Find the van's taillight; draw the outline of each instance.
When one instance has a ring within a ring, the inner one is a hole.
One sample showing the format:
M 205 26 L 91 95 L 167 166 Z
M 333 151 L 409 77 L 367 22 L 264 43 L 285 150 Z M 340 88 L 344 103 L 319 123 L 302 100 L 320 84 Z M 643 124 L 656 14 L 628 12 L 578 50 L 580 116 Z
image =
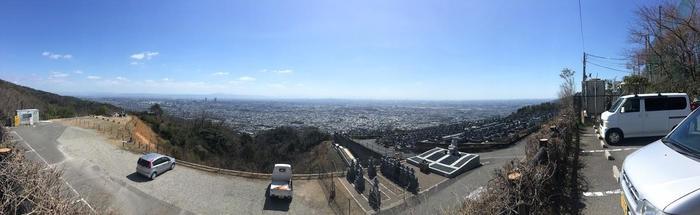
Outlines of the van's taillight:
M 700 106 L 700 104 L 698 102 L 694 102 L 690 104 L 690 107 L 691 111 L 694 110 Z

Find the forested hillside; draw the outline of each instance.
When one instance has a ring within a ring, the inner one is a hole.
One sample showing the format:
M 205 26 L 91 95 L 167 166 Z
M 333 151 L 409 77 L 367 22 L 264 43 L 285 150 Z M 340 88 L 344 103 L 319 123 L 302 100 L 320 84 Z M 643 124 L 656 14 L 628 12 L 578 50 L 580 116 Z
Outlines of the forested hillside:
M 40 110 L 40 116 L 42 120 L 57 118 L 73 117 L 79 115 L 86 115 L 90 114 L 101 115 L 107 114 L 121 110 L 113 105 L 90 101 L 68 96 L 63 96 L 14 84 L 0 79 L 0 124 L 9 124 L 11 118 L 14 116 L 17 109 L 27 109 L 31 108 Z
M 276 163 L 289 163 L 295 166 L 295 172 L 313 172 L 316 162 L 325 162 L 323 158 L 328 150 L 319 144 L 329 139 L 329 135 L 314 127 L 282 127 L 262 132 L 254 136 L 236 131 L 223 123 L 202 117 L 198 119 L 183 119 L 166 115 L 156 103 L 148 112 L 134 113 L 149 125 L 158 134 L 164 139 L 164 143 L 160 144 L 162 150 L 171 155 L 184 160 L 230 169 L 259 172 L 269 172 Z

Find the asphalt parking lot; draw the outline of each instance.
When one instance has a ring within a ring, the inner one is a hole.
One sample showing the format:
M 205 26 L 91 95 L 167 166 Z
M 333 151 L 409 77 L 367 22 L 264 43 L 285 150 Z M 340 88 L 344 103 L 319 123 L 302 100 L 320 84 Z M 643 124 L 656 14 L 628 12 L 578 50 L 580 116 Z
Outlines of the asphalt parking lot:
M 629 155 L 638 149 L 661 138 L 662 137 L 638 138 L 629 138 L 618 144 L 614 145 L 607 145 L 604 147 L 600 144 L 605 142 L 599 139 L 592 127 L 586 127 L 581 136 L 581 143 L 582 153 L 581 158 L 584 164 L 583 173 L 588 183 L 588 191 L 583 193 L 585 207 L 584 214 L 622 214 L 623 212 L 620 206 L 620 188 L 614 172 L 621 170 L 624 159 Z
M 328 214 L 333 213 L 322 194 L 321 185 L 315 180 L 297 180 L 294 184 L 295 189 L 293 201 L 283 201 L 267 198 L 266 191 L 270 180 L 251 179 L 214 174 L 180 166 L 159 176 L 156 180 L 151 181 L 135 173 L 135 163 L 140 155 L 122 150 L 103 136 L 93 130 L 67 126 L 56 123 L 42 123 L 34 127 L 12 128 L 13 138 L 18 140 L 18 144 L 26 149 L 27 156 L 31 159 L 49 166 L 63 169 L 63 177 L 70 192 L 75 194 L 99 213 L 134 214 L 283 214 L 287 213 L 298 214 Z

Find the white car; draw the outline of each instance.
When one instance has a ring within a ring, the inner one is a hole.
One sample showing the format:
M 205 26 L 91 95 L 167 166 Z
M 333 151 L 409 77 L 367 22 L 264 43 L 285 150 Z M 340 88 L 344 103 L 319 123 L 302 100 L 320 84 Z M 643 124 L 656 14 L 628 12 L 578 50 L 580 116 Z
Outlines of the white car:
M 609 110 L 601 114 L 601 122 L 598 132 L 605 139 L 608 144 L 617 144 L 625 138 L 634 137 L 664 136 L 691 112 L 690 102 L 686 93 L 658 93 L 656 94 L 648 94 L 628 95 L 620 97 L 615 101 Z
M 640 149 L 626 157 L 622 167 L 620 182 L 622 193 L 620 203 L 625 214 L 700 214 L 700 112 L 696 110 L 685 119 L 665 137 Z
M 269 193 L 270 197 L 276 197 L 282 199 L 292 199 L 293 193 L 292 168 L 290 164 L 275 164 L 272 175 L 272 178 L 269 189 Z

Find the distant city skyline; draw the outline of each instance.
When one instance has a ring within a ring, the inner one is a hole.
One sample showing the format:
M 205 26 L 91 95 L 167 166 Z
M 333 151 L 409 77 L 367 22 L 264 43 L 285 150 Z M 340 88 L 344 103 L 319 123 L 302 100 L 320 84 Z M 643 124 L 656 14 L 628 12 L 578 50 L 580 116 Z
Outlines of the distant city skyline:
M 277 98 L 424 100 L 552 99 L 556 97 L 560 81 L 558 74 L 564 68 L 575 70 L 577 83 L 581 76 L 582 45 L 577 1 L 399 1 L 332 2 L 328 1 L 177 1 L 4 1 L 0 2 L 0 47 L 0 79 L 42 90 L 68 95 L 137 94 L 196 95 L 232 95 Z M 628 29 L 635 21 L 634 11 L 641 6 L 658 3 L 654 1 L 597 1 L 582 1 L 583 27 L 586 51 L 603 56 L 620 57 L 628 47 Z M 589 67 L 588 72 L 602 78 L 620 78 L 626 74 L 616 71 Z

